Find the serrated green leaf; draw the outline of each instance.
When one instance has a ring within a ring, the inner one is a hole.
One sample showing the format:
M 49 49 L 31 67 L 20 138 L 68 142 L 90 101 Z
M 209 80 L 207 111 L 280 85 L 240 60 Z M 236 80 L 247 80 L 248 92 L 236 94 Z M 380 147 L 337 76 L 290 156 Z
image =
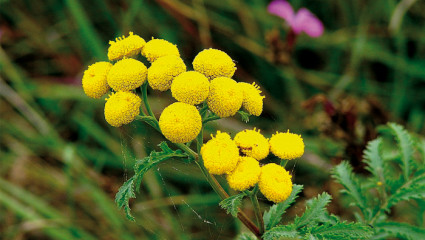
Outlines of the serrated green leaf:
M 386 179 L 384 176 L 384 161 L 382 157 L 381 156 L 380 150 L 382 142 L 382 138 L 378 138 L 376 139 L 368 142 L 367 146 L 364 152 L 364 161 L 367 165 L 366 169 L 371 173 L 372 173 L 376 180 L 382 182 L 384 185 Z
M 414 199 L 425 199 L 425 185 L 423 184 L 415 184 L 400 188 L 397 192 L 389 197 L 387 206 L 384 209 L 388 210 L 390 208 L 400 201 L 404 201 Z
M 237 217 L 240 205 L 242 204 L 242 200 L 246 195 L 245 193 L 241 192 L 241 193 L 229 197 L 221 201 L 219 204 L 223 209 L 225 209 L 228 214 L 230 213 L 233 217 Z
M 140 186 L 144 175 L 147 171 L 161 162 L 169 159 L 170 158 L 177 157 L 181 157 L 185 158 L 189 157 L 180 150 L 175 151 L 168 147 L 167 143 L 162 141 L 159 145 L 159 147 L 163 150 L 160 152 L 152 151 L 149 156 L 142 159 L 136 161 L 134 168 L 135 173 L 134 177 L 135 187 L 136 191 L 139 192 Z
M 135 198 L 134 185 L 134 179 L 133 177 L 124 182 L 124 183 L 119 189 L 115 197 L 115 201 L 120 210 L 123 207 L 126 214 L 126 216 L 129 220 L 133 221 L 135 220 L 130 211 L 129 202 L 130 198 Z
M 414 151 L 412 139 L 410 135 L 402 126 L 395 123 L 388 123 L 388 125 L 396 139 L 397 143 L 398 142 L 401 154 L 402 165 L 403 175 L 406 182 L 409 178 L 411 173 L 411 169 L 413 164 L 413 155 Z
M 332 225 L 330 224 L 317 225 L 309 228 L 309 233 L 315 237 L 319 239 L 329 239 L 329 240 L 333 239 L 337 240 L 342 239 L 346 240 L 353 239 L 368 239 L 373 233 L 372 228 L 368 226 L 361 223 L 352 223 L 340 222 Z
M 343 191 L 349 195 L 354 199 L 355 203 L 361 210 L 364 214 L 364 209 L 366 209 L 367 205 L 365 195 L 362 193 L 361 186 L 357 178 L 353 174 L 351 165 L 347 162 L 345 161 L 336 166 L 332 171 L 333 177 L 341 184 L 346 188 Z
M 383 223 L 379 223 L 375 224 L 375 228 L 379 231 L 382 231 L 390 234 L 395 237 L 402 237 L 410 240 L 414 240 L 425 239 L 425 229 L 423 228 L 418 227 L 410 225 L 411 224 L 396 222 L 381 222 Z
M 249 232 L 245 232 L 240 234 L 234 239 L 237 240 L 258 240 L 258 239 L 253 233 Z
M 300 185 L 294 184 L 290 196 L 284 201 L 280 203 L 274 205 L 270 207 L 269 211 L 265 211 L 263 217 L 266 230 L 268 230 L 277 225 L 281 220 L 282 216 L 285 212 L 288 207 L 293 203 L 298 196 L 298 194 L 302 191 L 303 187 L 304 186 Z
M 290 225 L 282 226 L 284 225 L 280 225 L 275 227 L 265 232 L 266 233 L 262 236 L 264 240 L 287 239 L 301 239 L 301 236 L 299 235 L 295 225 Z
M 316 220 L 323 218 L 323 214 L 327 213 L 326 207 L 330 201 L 332 197 L 327 193 L 325 192 L 320 195 L 317 196 L 317 197 L 307 201 L 307 204 L 306 209 L 304 213 L 301 217 L 296 217 L 294 223 L 298 229 L 299 228 L 308 225 L 314 224 L 318 221 Z

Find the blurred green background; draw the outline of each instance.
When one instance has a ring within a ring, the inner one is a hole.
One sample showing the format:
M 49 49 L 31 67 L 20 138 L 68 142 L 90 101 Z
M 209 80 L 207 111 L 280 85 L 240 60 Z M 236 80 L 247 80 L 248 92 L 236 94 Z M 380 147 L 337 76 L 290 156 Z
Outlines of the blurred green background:
M 131 175 L 134 161 L 145 156 L 164 138 L 140 121 L 118 129 L 108 126 L 103 116 L 104 100 L 93 100 L 84 95 L 81 85 L 82 74 L 88 65 L 107 58 L 108 41 L 131 31 L 146 39 L 163 38 L 176 44 L 189 68 L 194 57 L 202 49 L 212 47 L 226 51 L 237 63 L 236 81 L 257 82 L 266 97 L 263 115 L 245 124 L 239 116 L 208 125 L 205 141 L 217 129 L 234 132 L 255 126 L 268 136 L 277 131 L 292 131 L 303 135 L 306 145 L 306 152 L 302 159 L 290 163 L 289 168 L 294 175 L 294 182 L 305 185 L 303 196 L 293 210 L 288 213 L 288 218 L 303 210 L 304 199 L 326 190 L 335 196 L 330 211 L 352 221 L 353 215 L 339 203 L 338 188 L 329 178 L 329 168 L 344 159 L 349 159 L 356 171 L 364 172 L 360 161 L 366 142 L 376 136 L 375 127 L 388 121 L 395 121 L 406 125 L 410 131 L 424 133 L 425 96 L 425 2 L 412 0 L 327 0 L 319 1 L 309 0 L 291 1 L 295 9 L 307 7 L 324 23 L 326 33 L 318 38 L 311 38 L 304 34 L 299 35 L 295 46 L 290 52 L 285 44 L 288 29 L 283 20 L 266 12 L 268 1 L 167 0 L 147 1 L 130 0 L 116 1 L 46 0 L 42 1 L 0 0 L 0 239 L 233 239 L 244 227 L 218 207 L 219 199 L 205 181 L 196 166 L 172 159 L 147 173 L 140 193 L 131 206 L 137 222 L 127 221 L 114 204 L 114 196 L 121 184 Z M 159 115 L 164 107 L 173 101 L 170 94 L 150 91 L 149 98 L 155 114 Z M 249 202 L 244 209 L 253 218 Z M 262 200 L 262 206 L 265 210 L 270 203 Z

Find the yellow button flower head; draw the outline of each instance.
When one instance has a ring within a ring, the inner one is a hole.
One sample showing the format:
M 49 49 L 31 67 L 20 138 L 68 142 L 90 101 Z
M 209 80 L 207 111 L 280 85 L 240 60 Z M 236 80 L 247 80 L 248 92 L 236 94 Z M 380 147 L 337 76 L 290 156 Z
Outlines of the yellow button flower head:
M 142 50 L 142 55 L 146 57 L 148 61 L 153 62 L 160 57 L 170 55 L 180 56 L 177 46 L 163 39 L 153 39 L 146 43 L 146 44 Z
M 200 131 L 202 126 L 202 120 L 200 115 L 196 107 L 185 103 L 177 102 L 166 107 L 163 111 L 160 117 L 159 121 L 159 125 L 162 133 L 166 138 L 172 142 L 177 143 L 185 143 L 190 141 L 196 138 Z
M 204 165 L 211 174 L 221 175 L 222 174 L 229 173 L 234 170 L 238 162 L 239 158 L 239 151 L 236 145 L 228 133 L 223 133 L 218 130 L 216 136 L 203 145 L 201 149 L 201 154 L 203 159 Z
M 247 110 L 249 114 L 256 116 L 258 116 L 262 113 L 263 107 L 263 102 L 264 96 L 260 96 L 261 92 L 258 87 L 259 86 L 254 83 L 253 84 L 249 84 L 244 82 L 239 82 L 238 84 L 241 88 L 243 92 L 243 102 L 242 106 Z
M 128 37 L 123 36 L 115 39 L 117 40 L 115 41 L 111 41 L 109 42 L 110 46 L 108 49 L 108 57 L 110 61 L 113 61 L 121 59 L 124 57 L 130 57 L 138 54 L 144 46 L 146 43 L 144 39 L 137 35 L 134 35 L 133 32 L 130 32 Z
M 271 137 L 269 141 L 270 147 L 271 152 L 276 156 L 283 159 L 291 160 L 302 156 L 304 152 L 304 144 L 303 140 L 300 135 L 294 134 L 289 132 L 289 130 L 285 133 L 280 133 L 278 132 Z
M 152 89 L 163 91 L 170 89 L 173 79 L 180 74 L 186 71 L 186 66 L 181 58 L 175 55 L 164 56 L 159 58 L 154 62 L 151 65 L 148 70 L 148 75 L 147 79 Z
M 146 81 L 147 73 L 147 69 L 145 65 L 141 62 L 134 59 L 130 59 L 124 58 L 113 65 L 108 74 L 107 79 L 109 86 L 116 91 L 129 91 L 135 89 L 140 86 Z
M 222 118 L 231 116 L 235 115 L 237 111 L 241 108 L 243 99 L 243 94 L 236 81 L 226 77 L 219 77 L 212 80 L 210 84 L 210 92 L 207 101 L 210 110 Z
M 227 180 L 230 187 L 235 190 L 239 191 L 243 191 L 253 186 L 258 182 L 261 171 L 258 161 L 253 158 L 249 157 L 240 157 L 239 162 L 234 170 L 227 176 Z
M 209 92 L 209 87 L 210 83 L 206 77 L 202 74 L 198 72 L 193 71 L 189 71 L 181 74 L 174 79 L 172 83 L 171 88 L 172 96 L 178 101 L 193 105 L 199 104 L 203 102 L 208 96 Z
M 125 124 L 131 123 L 140 112 L 141 99 L 137 95 L 130 92 L 117 92 L 111 94 L 107 100 L 104 111 L 106 121 L 112 126 L 119 127 Z
M 292 191 L 292 183 L 291 176 L 288 171 L 286 171 L 283 167 L 273 163 L 271 163 L 261 167 L 261 173 L 259 179 L 259 189 L 267 199 L 276 203 L 282 202 L 288 198 Z
M 269 153 L 269 148 L 270 148 L 268 140 L 258 131 L 254 127 L 254 130 L 244 130 L 236 134 L 234 140 L 236 144 L 239 148 L 242 153 L 257 160 L 261 160 L 267 157 Z
M 105 94 L 107 93 L 110 88 L 107 82 L 107 76 L 109 71 L 112 66 L 112 64 L 108 62 L 98 62 L 89 66 L 87 70 L 84 73 L 82 80 L 82 84 L 85 94 L 90 97 L 99 99 Z
M 214 49 L 206 49 L 202 51 L 194 58 L 193 65 L 194 70 L 199 72 L 205 75 L 211 80 L 218 77 L 226 77 L 231 78 L 236 70 L 235 64 L 231 58 L 224 52 L 220 50 Z

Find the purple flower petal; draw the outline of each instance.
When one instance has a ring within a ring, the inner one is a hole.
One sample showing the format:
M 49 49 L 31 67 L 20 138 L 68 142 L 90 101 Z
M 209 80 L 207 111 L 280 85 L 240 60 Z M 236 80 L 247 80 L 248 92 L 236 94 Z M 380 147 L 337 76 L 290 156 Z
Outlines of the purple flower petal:
M 304 8 L 301 8 L 296 14 L 294 18 L 293 22 L 291 26 L 293 30 L 296 34 L 300 34 L 303 31 L 308 35 L 312 37 L 318 37 L 322 35 L 324 31 L 324 27 L 321 21 L 316 17 L 308 10 Z
M 272 14 L 280 17 L 287 21 L 289 25 L 291 25 L 294 19 L 294 12 L 292 7 L 287 1 L 283 0 L 273 0 L 268 6 L 267 8 L 268 12 Z

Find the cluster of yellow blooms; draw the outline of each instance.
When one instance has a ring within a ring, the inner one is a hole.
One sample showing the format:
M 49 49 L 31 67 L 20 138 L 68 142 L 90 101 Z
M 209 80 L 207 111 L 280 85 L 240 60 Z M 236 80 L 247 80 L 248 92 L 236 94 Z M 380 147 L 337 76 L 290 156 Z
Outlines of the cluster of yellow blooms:
M 200 52 L 192 61 L 193 71 L 188 71 L 176 45 L 162 39 L 153 39 L 147 42 L 141 37 L 130 32 L 128 37 L 122 37 L 110 42 L 107 56 L 111 62 L 98 62 L 90 65 L 84 73 L 82 84 L 86 96 L 99 99 L 112 89 L 112 93 L 107 97 L 104 112 L 106 121 L 112 126 L 117 127 L 130 123 L 139 115 L 142 100 L 136 93 L 136 89 L 146 83 L 154 90 L 164 91 L 171 90 L 172 96 L 178 101 L 166 107 L 161 114 L 159 120 L 159 127 L 163 135 L 173 143 L 186 143 L 195 139 L 202 130 L 202 118 L 196 105 L 206 102 L 209 110 L 221 118 L 233 116 L 243 107 L 249 114 L 258 116 L 262 113 L 264 97 L 256 84 L 239 83 L 232 79 L 236 70 L 235 63 L 225 52 L 215 49 L 206 49 Z M 227 179 L 231 188 L 241 191 L 248 189 L 258 183 L 260 191 L 271 201 L 278 202 L 285 200 L 291 192 L 292 188 L 291 176 L 283 167 L 275 164 L 268 164 L 260 166 L 259 161 L 266 158 L 270 152 L 282 159 L 292 159 L 300 157 L 304 151 L 304 144 L 302 138 L 298 135 L 290 133 L 277 133 L 267 140 L 260 132 L 254 129 L 240 132 L 232 139 L 228 133 L 217 132 L 216 136 L 202 146 L 201 153 L 205 166 L 211 174 L 227 174 Z M 143 62 L 136 59 L 141 53 L 150 63 L 149 69 Z
M 304 142 L 300 135 L 294 134 L 289 132 L 283 133 L 278 132 L 269 139 L 265 138 L 259 131 L 255 130 L 244 130 L 236 134 L 235 138 L 232 140 L 229 134 L 218 131 L 215 137 L 214 137 L 201 147 L 201 154 L 203 159 L 204 165 L 210 173 L 218 175 L 227 174 L 227 180 L 230 187 L 235 190 L 239 191 L 243 191 L 252 187 L 258 183 L 259 189 L 267 199 L 276 203 L 286 200 L 289 196 L 292 190 L 292 186 L 291 175 L 281 166 L 271 163 L 260 166 L 259 161 L 265 159 L 270 153 L 284 160 L 291 160 L 302 156 L 304 152 Z

